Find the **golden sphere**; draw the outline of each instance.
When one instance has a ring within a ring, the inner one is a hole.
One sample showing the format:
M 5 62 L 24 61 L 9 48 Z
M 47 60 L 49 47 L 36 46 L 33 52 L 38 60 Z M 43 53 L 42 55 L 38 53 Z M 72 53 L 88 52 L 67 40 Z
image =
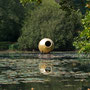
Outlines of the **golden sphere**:
M 54 48 L 54 44 L 52 40 L 48 38 L 43 38 L 45 39 L 42 39 L 39 43 L 38 47 L 41 53 L 47 53 L 51 52 Z

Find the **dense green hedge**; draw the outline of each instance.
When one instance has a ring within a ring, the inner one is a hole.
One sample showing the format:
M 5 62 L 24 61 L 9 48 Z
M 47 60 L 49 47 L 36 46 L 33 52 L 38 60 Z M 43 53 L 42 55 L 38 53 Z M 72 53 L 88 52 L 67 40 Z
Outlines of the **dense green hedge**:
M 23 49 L 29 50 L 38 49 L 38 44 L 41 39 L 46 38 L 50 38 L 54 41 L 55 45 L 55 49 L 58 50 L 72 50 L 73 48 L 73 44 L 72 46 L 73 39 L 76 34 L 79 29 L 80 31 L 81 22 L 80 22 L 81 20 L 78 12 L 72 10 L 72 11 L 69 15 L 68 12 L 61 9 L 59 7 L 47 5 L 42 5 L 38 7 L 32 11 L 27 11 L 30 12 L 28 16 L 26 18 L 24 22 L 23 28 L 22 29 L 22 33 L 19 39 L 18 38 L 18 42 L 20 46 L 20 47 L 23 51 Z

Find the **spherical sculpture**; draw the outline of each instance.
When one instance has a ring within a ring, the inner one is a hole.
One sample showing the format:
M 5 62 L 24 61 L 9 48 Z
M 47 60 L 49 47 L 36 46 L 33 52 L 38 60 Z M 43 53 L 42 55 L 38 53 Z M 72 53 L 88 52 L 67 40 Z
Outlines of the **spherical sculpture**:
M 52 40 L 48 38 L 43 38 L 45 39 L 42 39 L 39 43 L 38 47 L 41 53 L 48 53 L 54 49 L 54 44 Z

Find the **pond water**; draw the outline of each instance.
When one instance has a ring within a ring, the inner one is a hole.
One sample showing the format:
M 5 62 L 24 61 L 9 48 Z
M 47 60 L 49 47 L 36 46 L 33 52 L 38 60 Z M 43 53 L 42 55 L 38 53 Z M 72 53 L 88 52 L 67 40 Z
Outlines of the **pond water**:
M 31 53 L 5 53 L 1 54 L 0 52 L 0 90 L 89 90 L 90 86 L 90 57 L 89 53 L 88 55 L 81 54 L 77 54 L 74 52 L 54 52 L 49 54 Z

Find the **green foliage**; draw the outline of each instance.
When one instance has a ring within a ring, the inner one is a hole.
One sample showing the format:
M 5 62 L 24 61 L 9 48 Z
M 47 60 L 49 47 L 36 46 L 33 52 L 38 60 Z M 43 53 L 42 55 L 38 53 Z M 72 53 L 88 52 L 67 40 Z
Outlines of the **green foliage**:
M 0 3 L 0 41 L 16 41 L 20 34 L 21 23 L 22 23 L 23 18 L 24 14 L 24 10 L 22 6 L 19 1 L 20 0 L 1 0 Z
M 28 16 L 26 18 L 24 22 L 24 25 L 22 29 L 22 33 L 19 39 L 18 38 L 18 42 L 19 44 L 21 49 L 25 49 L 29 50 L 38 49 L 38 44 L 41 39 L 46 38 L 44 37 L 50 38 L 54 41 L 55 45 L 55 49 L 62 50 L 68 50 L 72 48 L 72 44 L 74 35 L 76 34 L 77 30 L 81 29 L 80 28 L 81 23 L 80 22 L 80 18 L 77 12 L 73 11 L 72 11 L 70 15 L 67 15 L 67 12 L 62 10 L 58 8 L 58 4 L 57 7 L 52 5 L 53 6 L 46 4 L 42 4 L 42 5 L 38 7 L 32 11 L 28 11 L 30 12 Z
M 8 50 L 10 45 L 13 43 L 9 42 L 0 42 L 0 50 Z
M 75 45 L 78 50 L 79 48 L 79 52 L 82 53 L 82 52 L 89 53 L 90 51 L 90 10 L 86 15 L 84 19 L 82 19 L 82 22 L 84 26 L 84 30 L 81 32 L 80 33 L 79 37 L 77 37 L 75 43 L 74 41 L 74 45 Z
M 70 13 L 72 9 L 81 11 L 83 15 L 84 13 L 85 15 L 86 9 L 86 7 L 85 6 L 87 1 L 85 0 L 59 0 L 59 3 L 62 9 L 69 12 Z
M 20 0 L 20 4 L 21 3 L 24 5 L 28 3 L 30 3 L 34 2 L 38 3 L 38 4 L 42 2 L 42 0 Z
M 18 43 L 14 43 L 14 44 L 9 45 L 9 50 L 19 50 L 19 47 Z
M 59 4 L 60 4 L 62 9 L 66 11 L 70 11 L 69 10 L 74 8 L 74 5 L 73 0 L 60 0 Z
M 76 10 L 80 10 L 82 13 L 83 14 L 87 13 L 86 12 L 86 7 L 85 7 L 87 0 L 73 0 L 74 2 L 74 9 Z

